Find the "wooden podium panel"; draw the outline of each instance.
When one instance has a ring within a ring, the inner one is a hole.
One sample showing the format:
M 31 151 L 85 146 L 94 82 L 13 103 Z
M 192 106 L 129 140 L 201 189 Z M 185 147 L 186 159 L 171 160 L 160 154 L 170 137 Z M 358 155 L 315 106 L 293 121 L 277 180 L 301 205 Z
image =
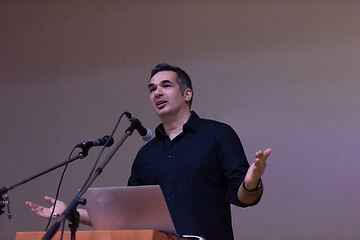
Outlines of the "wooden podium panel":
M 182 238 L 178 238 L 175 236 L 153 230 L 120 230 L 118 231 L 78 231 L 76 234 L 76 239 L 79 240 L 159 240 L 184 239 Z M 45 234 L 45 232 L 16 232 L 16 240 L 41 240 Z M 64 234 L 63 240 L 71 240 L 70 231 L 65 231 Z M 52 239 L 55 240 L 60 240 L 61 236 L 61 232 L 57 232 Z

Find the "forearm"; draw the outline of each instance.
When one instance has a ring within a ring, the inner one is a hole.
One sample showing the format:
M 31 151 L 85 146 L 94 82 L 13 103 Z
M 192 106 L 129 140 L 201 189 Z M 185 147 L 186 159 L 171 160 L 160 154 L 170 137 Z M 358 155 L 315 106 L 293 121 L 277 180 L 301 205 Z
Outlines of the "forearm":
M 87 209 L 77 209 L 78 213 L 79 211 L 80 219 L 80 223 L 90 226 L 92 226 L 92 224 L 90 220 L 89 216 L 86 210 Z

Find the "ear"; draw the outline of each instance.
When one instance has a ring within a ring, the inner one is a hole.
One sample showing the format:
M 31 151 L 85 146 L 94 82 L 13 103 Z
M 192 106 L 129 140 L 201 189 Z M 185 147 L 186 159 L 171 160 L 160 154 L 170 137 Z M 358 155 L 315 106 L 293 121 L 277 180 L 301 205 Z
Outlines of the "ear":
M 184 92 L 184 97 L 186 102 L 190 101 L 192 97 L 192 90 L 189 88 L 187 88 Z

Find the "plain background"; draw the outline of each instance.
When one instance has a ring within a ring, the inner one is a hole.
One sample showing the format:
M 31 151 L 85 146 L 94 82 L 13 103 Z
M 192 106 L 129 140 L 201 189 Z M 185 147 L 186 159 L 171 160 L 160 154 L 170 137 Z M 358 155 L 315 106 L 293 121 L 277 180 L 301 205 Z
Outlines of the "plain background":
M 359 201 L 360 163 L 359 111 L 360 95 L 360 11 L 359 0 L 319 0 L 291 1 L 284 0 L 200 1 L 94 1 L 29 1 L 7 0 L 0 2 L 0 187 L 8 186 L 66 159 L 73 146 L 82 141 L 99 138 L 110 133 L 122 112 L 129 111 L 141 120 L 145 126 L 153 130 L 159 122 L 149 103 L 147 85 L 151 69 L 161 61 L 180 66 L 192 77 L 194 88 L 194 109 L 200 116 L 226 122 L 234 128 L 242 140 L 249 162 L 253 161 L 255 151 L 269 147 L 273 149 L 264 178 L 265 191 L 262 201 L 255 207 L 245 209 L 232 207 L 235 239 L 360 239 Z M 8 220 L 5 214 L 0 216 L 0 240 L 14 239 L 17 231 L 43 231 L 47 222 L 35 217 L 24 204 L 29 200 L 41 203 L 44 195 L 54 196 L 62 170 L 60 169 L 9 191 L 13 220 Z M 93 186 L 125 186 L 134 156 L 143 144 L 135 132 L 125 143 Z M 92 148 L 88 157 L 71 164 L 66 173 L 60 196 L 64 201 L 70 201 L 87 176 L 101 148 Z M 118 141 L 128 126 L 128 121 L 123 119 L 114 138 Z M 83 226 L 79 230 L 89 229 Z

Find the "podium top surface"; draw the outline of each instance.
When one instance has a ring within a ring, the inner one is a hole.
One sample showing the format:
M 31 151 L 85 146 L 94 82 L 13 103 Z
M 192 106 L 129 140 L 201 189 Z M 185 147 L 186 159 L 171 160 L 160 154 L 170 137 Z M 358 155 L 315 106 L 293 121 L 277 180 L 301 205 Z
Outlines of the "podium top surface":
M 76 234 L 76 239 L 79 240 L 163 240 L 176 239 L 180 239 L 185 240 L 182 238 L 178 238 L 175 236 L 153 230 L 119 230 L 117 231 L 78 231 Z M 46 232 L 16 232 L 16 240 L 41 240 Z M 63 239 L 66 240 L 70 240 L 70 231 L 65 231 Z M 61 232 L 57 232 L 53 238 L 53 240 L 60 240 Z

